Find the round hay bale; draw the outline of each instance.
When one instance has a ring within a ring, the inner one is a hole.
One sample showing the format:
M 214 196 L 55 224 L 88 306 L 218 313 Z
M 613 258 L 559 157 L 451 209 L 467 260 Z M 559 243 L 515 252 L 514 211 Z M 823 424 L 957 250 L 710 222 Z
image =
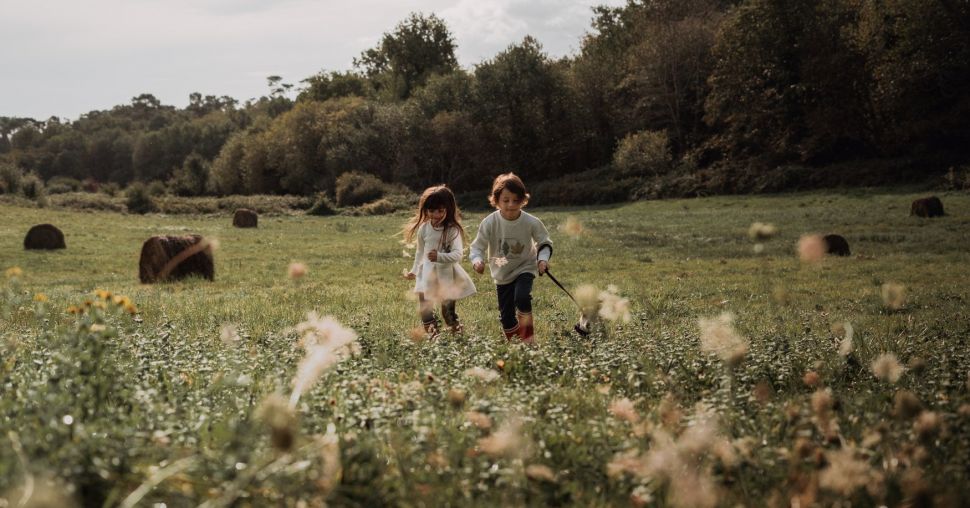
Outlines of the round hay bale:
M 28 250 L 47 250 L 62 249 L 66 248 L 64 236 L 61 230 L 50 224 L 42 224 L 31 227 L 24 239 L 24 248 Z
M 233 218 L 233 226 L 241 228 L 256 228 L 258 224 L 258 216 L 255 211 L 248 209 L 239 209 L 235 211 Z
M 944 210 L 942 202 L 938 197 L 934 196 L 922 198 L 913 201 L 911 207 L 911 215 L 927 218 L 940 217 L 944 215 Z
M 154 236 L 145 241 L 142 248 L 139 265 L 139 278 L 142 283 L 152 283 L 164 281 L 181 279 L 190 276 L 197 276 L 210 280 L 214 280 L 214 265 L 212 249 L 208 241 L 200 235 L 187 235 L 183 236 Z
M 826 253 L 831 255 L 846 256 L 850 255 L 850 249 L 847 241 L 843 236 L 835 234 L 830 234 L 823 237 L 827 247 Z

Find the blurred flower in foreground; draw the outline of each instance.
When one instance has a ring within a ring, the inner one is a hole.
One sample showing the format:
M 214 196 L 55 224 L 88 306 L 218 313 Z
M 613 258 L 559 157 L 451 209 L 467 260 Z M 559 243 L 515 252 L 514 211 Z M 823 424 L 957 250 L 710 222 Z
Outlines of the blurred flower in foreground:
M 474 411 L 470 411 L 465 413 L 465 418 L 474 426 L 479 429 L 486 430 L 490 429 L 492 425 L 491 419 L 485 414 L 480 412 Z
M 757 222 L 753 222 L 749 228 L 748 232 L 749 238 L 753 241 L 761 241 L 769 239 L 773 237 L 778 233 L 778 229 L 772 224 Z
M 516 417 L 509 417 L 504 421 L 494 433 L 478 440 L 478 446 L 480 450 L 488 455 L 495 457 L 502 456 L 512 456 L 523 457 L 528 454 L 528 443 L 526 439 L 522 434 L 522 424 L 520 419 Z
M 580 221 L 573 216 L 569 216 L 559 227 L 559 231 L 569 236 L 574 239 L 578 238 L 582 235 L 584 228 Z
M 846 357 L 851 354 L 854 349 L 853 339 L 854 335 L 854 329 L 850 322 L 844 322 L 833 325 L 833 331 L 835 334 L 844 336 L 840 341 L 838 351 L 839 355 Z
M 589 317 L 594 317 L 598 315 L 600 308 L 600 292 L 594 285 L 584 284 L 575 289 L 574 295 L 580 307 L 583 315 Z
M 293 280 L 299 279 L 303 277 L 307 274 L 307 266 L 303 263 L 298 262 L 294 262 L 289 264 L 288 271 L 288 277 Z
M 829 466 L 820 472 L 819 479 L 819 486 L 824 489 L 847 497 L 851 496 L 858 488 L 867 487 L 873 490 L 878 490 L 882 483 L 882 475 L 872 470 L 867 461 L 856 457 L 857 453 L 855 448 L 848 446 L 841 449 L 824 453 Z
M 499 378 L 500 374 L 493 370 L 480 367 L 473 367 L 463 371 L 466 376 L 478 379 L 486 383 L 489 383 Z
M 798 242 L 797 249 L 798 255 L 800 260 L 807 263 L 814 263 L 819 261 L 825 256 L 827 248 L 827 244 L 822 236 L 817 234 L 802 235 Z
M 527 477 L 533 480 L 539 481 L 554 482 L 556 481 L 556 476 L 552 469 L 547 466 L 538 464 L 533 464 L 526 467 L 525 472 Z
M 5 270 L 4 274 L 8 278 L 20 277 L 24 273 L 19 267 L 15 266 L 9 268 Z
M 629 309 L 629 300 L 626 298 L 621 298 L 618 294 L 618 289 L 615 285 L 610 285 L 607 290 L 599 293 L 600 308 L 598 314 L 601 317 L 610 321 L 620 321 L 628 324 L 631 320 L 631 315 Z
M 891 282 L 886 282 L 881 287 L 881 295 L 884 305 L 891 310 L 898 310 L 904 307 L 906 303 L 906 287 L 900 284 Z
M 278 451 L 289 451 L 293 446 L 297 432 L 296 415 L 283 397 L 277 394 L 271 394 L 264 399 L 257 410 L 257 418 L 262 421 L 269 427 L 271 443 Z
M 747 340 L 736 333 L 733 326 L 734 317 L 732 313 L 726 312 L 715 318 L 699 318 L 698 323 L 701 330 L 701 351 L 716 354 L 727 366 L 733 366 L 738 364 L 748 352 L 749 345 Z
M 343 326 L 331 317 L 320 318 L 316 312 L 309 312 L 307 321 L 297 325 L 295 329 L 301 336 L 300 341 L 306 352 L 306 356 L 300 361 L 293 382 L 294 387 L 289 402 L 291 407 L 295 407 L 301 395 L 314 384 L 326 369 L 359 350 L 356 332 Z
M 892 383 L 896 383 L 904 373 L 904 369 L 898 360 L 895 354 L 891 353 L 883 353 L 874 360 L 871 365 L 871 369 L 876 378 Z
M 611 402 L 608 409 L 613 416 L 621 420 L 624 420 L 632 424 L 636 424 L 640 419 L 640 417 L 636 410 L 632 401 L 626 397 L 621 399 L 617 399 Z

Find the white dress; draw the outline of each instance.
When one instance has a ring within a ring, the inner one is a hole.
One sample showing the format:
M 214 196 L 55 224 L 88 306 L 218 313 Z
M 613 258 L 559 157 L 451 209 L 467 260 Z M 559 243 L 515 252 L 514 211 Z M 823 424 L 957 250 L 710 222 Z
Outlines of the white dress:
M 476 288 L 468 273 L 461 267 L 460 262 L 463 256 L 463 242 L 460 232 L 455 228 L 449 228 L 447 238 L 443 239 L 443 229 L 433 227 L 430 222 L 425 222 L 419 227 L 416 237 L 416 245 L 415 260 L 411 271 L 416 275 L 415 292 L 424 294 L 426 299 L 438 302 L 449 300 L 457 300 L 475 294 Z M 437 261 L 430 261 L 427 256 L 428 252 L 437 249 Z

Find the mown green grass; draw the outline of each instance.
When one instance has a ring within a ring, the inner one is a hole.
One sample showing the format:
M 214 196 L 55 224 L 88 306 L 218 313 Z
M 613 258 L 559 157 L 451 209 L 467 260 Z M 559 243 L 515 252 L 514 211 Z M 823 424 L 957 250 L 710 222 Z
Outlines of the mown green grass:
M 631 324 L 602 323 L 588 340 L 570 333 L 577 314 L 569 300 L 545 278 L 537 279 L 534 297 L 539 347 L 531 349 L 502 340 L 491 280 L 476 276 L 479 294 L 457 304 L 467 335 L 415 342 L 409 335 L 419 321 L 400 270 L 410 266 L 396 235 L 406 216 L 358 217 L 262 216 L 258 230 L 233 229 L 230 216 L 141 216 L 0 206 L 0 268 L 22 268 L 2 319 L 0 489 L 14 503 L 25 478 L 59 478 L 74 486 L 73 496 L 87 504 L 115 504 L 152 477 L 155 467 L 190 457 L 192 466 L 159 484 L 142 500 L 178 506 L 231 498 L 246 505 L 285 504 L 328 497 L 331 503 L 430 505 L 560 504 L 593 505 L 627 504 L 633 491 L 664 503 L 669 493 L 661 480 L 607 476 L 607 465 L 618 452 L 650 449 L 653 442 L 607 412 L 609 401 L 628 396 L 646 421 L 660 426 L 659 403 L 670 394 L 689 420 L 698 401 L 715 407 L 723 436 L 753 439 L 753 451 L 739 466 L 712 468 L 723 504 L 760 504 L 773 494 L 788 500 L 826 466 L 792 454 L 800 437 L 821 452 L 860 444 L 877 429 L 884 438 L 864 451 L 869 464 L 883 475 L 882 491 L 849 495 L 859 504 L 897 503 L 911 493 L 903 473 L 918 470 L 936 495 L 966 496 L 970 466 L 970 422 L 960 408 L 969 403 L 968 294 L 970 250 L 970 195 L 941 194 L 948 216 L 930 221 L 907 216 L 913 195 L 882 190 L 646 202 L 614 207 L 533 210 L 550 228 L 557 248 L 550 268 L 567 286 L 613 284 L 632 304 Z M 287 393 L 302 352 L 291 329 L 313 311 L 334 317 L 359 333 L 362 353 L 335 366 L 300 401 L 298 450 L 276 471 L 266 465 L 280 460 L 254 410 L 268 393 Z M 138 257 L 142 242 L 153 234 L 197 233 L 218 239 L 215 282 L 197 280 L 148 286 L 137 283 Z M 139 308 L 138 318 L 110 315 L 106 322 L 119 335 L 105 338 L 98 371 L 82 370 L 90 343 L 62 339 L 81 333 L 65 309 L 91 298 L 95 288 L 129 296 Z M 699 352 L 697 319 L 733 311 L 737 330 L 752 342 L 748 357 L 730 376 L 715 357 Z M 489 414 L 495 425 L 518 416 L 530 447 L 518 457 L 493 458 L 477 451 L 477 440 L 487 434 L 466 422 L 469 409 Z M 322 467 L 310 443 L 332 423 L 340 437 L 343 471 L 341 485 L 324 492 L 311 481 Z M 810 388 L 801 379 L 812 369 L 838 401 L 839 443 L 826 438 L 811 422 Z M 941 432 L 919 439 L 911 421 L 892 417 L 893 396 L 898 389 L 912 390 L 927 408 L 943 416 Z M 805 265 L 794 254 L 800 234 L 839 233 L 848 239 L 854 255 Z M 23 251 L 22 239 L 31 224 L 53 223 L 65 232 L 68 249 L 54 252 Z M 895 386 L 878 380 L 869 372 L 869 363 L 882 352 L 894 352 L 905 365 L 920 359 L 926 367 L 907 371 Z M 849 321 L 856 331 L 855 369 L 839 356 L 833 325 Z M 909 300 L 903 309 L 891 312 L 882 304 L 880 286 L 887 281 L 906 285 Z M 774 223 L 781 231 L 756 255 L 746 231 L 753 221 Z M 501 379 L 486 385 L 462 374 L 476 366 L 501 370 Z M 554 483 L 528 478 L 525 466 L 548 465 L 556 475 Z M 244 340 L 231 348 L 218 337 L 224 324 L 236 325 Z M 586 229 L 574 239 L 556 229 L 571 215 Z M 295 260 L 307 264 L 308 274 L 297 282 L 287 279 L 287 265 Z M 769 400 L 758 402 L 752 394 L 758 384 L 771 388 Z M 448 400 L 452 387 L 468 393 L 460 405 Z M 483 214 L 471 213 L 465 221 L 471 236 Z M 37 292 L 49 297 L 43 306 L 28 301 Z

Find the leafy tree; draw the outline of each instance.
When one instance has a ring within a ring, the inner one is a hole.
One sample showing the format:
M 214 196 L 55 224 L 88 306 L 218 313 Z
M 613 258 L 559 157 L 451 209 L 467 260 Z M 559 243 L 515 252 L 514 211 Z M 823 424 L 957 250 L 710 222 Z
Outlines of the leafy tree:
M 181 167 L 174 172 L 171 180 L 169 183 L 169 187 L 174 194 L 181 196 L 196 196 L 205 194 L 208 188 L 210 175 L 209 164 L 207 160 L 197 153 L 191 153 L 184 161 Z
M 371 97 L 374 93 L 373 87 L 366 77 L 354 72 L 322 72 L 301 81 L 307 85 L 298 96 L 298 101 L 312 100 L 317 101 L 324 101 L 333 98 L 353 96 L 360 97 Z
M 394 99 L 406 99 L 433 74 L 445 74 L 458 68 L 457 60 L 455 56 L 455 43 L 444 21 L 433 14 L 427 16 L 413 12 L 409 17 L 397 25 L 394 31 L 383 35 L 378 45 L 363 52 L 360 57 L 354 59 L 354 65 L 374 81 L 379 91 Z

